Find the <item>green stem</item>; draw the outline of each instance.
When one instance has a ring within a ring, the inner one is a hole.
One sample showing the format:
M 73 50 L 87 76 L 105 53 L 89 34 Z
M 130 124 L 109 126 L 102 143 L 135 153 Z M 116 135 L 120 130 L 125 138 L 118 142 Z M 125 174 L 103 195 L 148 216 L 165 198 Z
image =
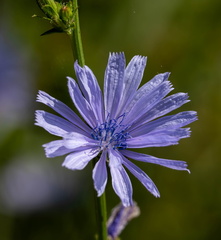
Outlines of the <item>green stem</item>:
M 107 230 L 106 226 L 107 222 L 106 207 L 106 200 L 105 191 L 100 197 L 96 197 L 97 203 L 97 220 L 99 224 L 98 225 L 98 240 L 107 240 Z
M 74 58 L 76 60 L 78 60 L 79 65 L 83 67 L 85 64 L 83 49 L 81 37 L 80 25 L 79 20 L 78 5 L 77 0 L 73 0 L 73 5 L 76 12 L 75 13 L 75 26 L 73 29 L 70 34 L 68 34 L 71 40 L 72 49 Z
M 75 17 L 75 28 L 70 32 L 72 33 L 68 34 L 71 40 L 72 45 L 73 55 L 75 60 L 78 60 L 79 65 L 83 67 L 85 64 L 82 42 L 81 37 L 80 26 L 79 22 L 78 5 L 77 0 L 73 0 L 74 9 L 76 10 Z M 95 196 L 95 201 L 97 220 L 98 236 L 98 240 L 107 240 L 107 229 L 106 224 L 107 220 L 106 209 L 106 203 L 105 192 L 99 197 Z M 93 168 L 98 160 L 97 158 L 93 160 Z
M 96 211 L 97 224 L 98 238 L 95 239 L 100 240 L 107 240 L 107 220 L 106 203 L 106 197 L 105 192 L 99 197 L 97 197 L 97 193 L 98 192 L 94 191 Z M 100 159 L 96 158 L 92 160 L 93 167 L 94 167 L 96 163 L 96 162 Z

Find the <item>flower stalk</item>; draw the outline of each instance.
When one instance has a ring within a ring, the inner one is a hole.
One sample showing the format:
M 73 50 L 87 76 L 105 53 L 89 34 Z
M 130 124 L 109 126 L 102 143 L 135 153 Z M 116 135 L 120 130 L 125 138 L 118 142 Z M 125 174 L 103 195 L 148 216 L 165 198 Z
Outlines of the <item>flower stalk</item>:
M 97 240 L 107 240 L 107 222 L 106 205 L 106 197 L 105 192 L 99 197 L 98 198 L 95 191 L 95 201 L 96 207 L 97 221 L 98 225 L 97 223 L 98 230 L 97 228 L 98 235 Z
M 81 37 L 80 24 L 79 20 L 78 5 L 77 0 L 73 0 L 73 7 L 75 10 L 75 26 L 68 34 L 68 35 L 70 38 L 72 47 L 73 55 L 75 60 L 78 60 L 79 65 L 83 67 L 85 64 L 83 49 L 82 41 Z

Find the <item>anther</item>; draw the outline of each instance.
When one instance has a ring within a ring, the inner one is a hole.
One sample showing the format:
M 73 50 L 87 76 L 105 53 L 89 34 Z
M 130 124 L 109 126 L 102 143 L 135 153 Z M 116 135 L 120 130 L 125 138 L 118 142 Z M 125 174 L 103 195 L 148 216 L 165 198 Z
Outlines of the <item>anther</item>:
M 115 149 L 126 149 L 127 145 L 126 141 L 129 136 L 129 132 L 126 132 L 127 128 L 127 126 L 121 125 L 122 122 L 125 116 L 125 114 L 124 114 L 115 119 L 111 119 L 94 128 L 91 134 L 92 138 L 99 141 L 99 144 L 101 148 L 105 148 L 112 147 Z

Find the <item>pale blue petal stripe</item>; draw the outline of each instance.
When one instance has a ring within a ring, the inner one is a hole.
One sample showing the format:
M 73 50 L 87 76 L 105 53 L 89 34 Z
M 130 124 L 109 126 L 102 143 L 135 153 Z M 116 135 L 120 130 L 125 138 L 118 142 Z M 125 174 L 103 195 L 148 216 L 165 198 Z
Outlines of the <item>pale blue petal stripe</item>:
M 93 149 L 90 147 L 89 149 L 72 153 L 67 156 L 66 156 L 65 160 L 62 165 L 63 166 L 69 169 L 74 170 L 82 170 L 87 165 L 89 161 L 96 157 L 99 153 L 98 149 Z
M 113 53 L 109 55 L 109 58 L 107 66 L 105 73 L 104 88 L 104 96 L 105 112 L 106 118 L 108 115 L 110 119 L 115 118 L 120 101 L 122 93 L 125 68 L 126 63 L 125 62 L 125 57 L 123 53 Z
M 107 181 L 107 177 L 106 160 L 106 151 L 103 151 L 99 160 L 95 165 L 94 169 L 93 170 L 93 174 L 94 186 L 98 194 L 98 197 L 102 195 L 105 189 Z
M 68 77 L 68 86 L 70 95 L 76 107 L 86 122 L 93 128 L 97 125 L 97 120 L 91 107 L 87 100 L 84 98 L 77 84 L 72 78 Z
M 121 153 L 125 156 L 132 159 L 139 161 L 155 164 L 163 166 L 169 168 L 177 170 L 185 170 L 189 172 L 189 171 L 187 168 L 187 164 L 185 161 L 175 160 L 171 160 L 159 158 L 152 156 L 144 154 L 131 151 L 127 150 L 122 150 Z
M 191 123 L 192 122 L 197 120 L 197 113 L 194 111 L 188 111 L 184 112 L 181 112 L 177 114 L 173 115 L 166 116 L 137 127 L 135 130 L 130 131 L 130 135 L 134 137 L 136 136 L 148 134 L 146 133 L 153 133 L 157 131 L 168 130 L 176 129 L 187 125 Z
M 188 95 L 185 93 L 178 93 L 171 95 L 163 99 L 151 109 L 142 115 L 136 122 L 132 127 L 132 129 L 137 127 L 154 119 L 162 116 L 178 108 L 189 101 L 188 99 Z
M 51 158 L 64 155 L 69 153 L 73 151 L 74 150 L 68 149 L 65 147 L 64 148 L 64 144 L 63 140 L 55 140 L 57 141 L 53 141 L 45 144 L 43 146 L 45 150 L 45 155 L 49 158 Z
M 143 92 L 142 96 L 138 99 L 137 100 L 133 107 L 131 108 L 127 114 L 125 119 L 124 124 L 131 124 L 141 117 L 144 114 L 152 108 L 158 103 L 162 100 L 162 98 L 166 96 L 172 89 L 171 87 L 171 83 L 169 81 L 165 81 L 157 87 L 150 93 L 147 93 L 147 94 Z M 146 90 L 144 89 L 143 89 L 144 91 Z
M 155 184 L 154 183 L 147 174 L 134 164 L 130 161 L 125 158 L 123 158 L 123 163 L 125 167 L 127 167 L 128 170 L 144 185 L 146 189 L 156 197 L 160 197 L 160 194 Z
M 134 106 L 140 98 L 141 98 L 145 95 L 148 95 L 155 91 L 156 88 L 160 86 L 163 82 L 167 80 L 169 76 L 169 73 L 165 73 L 163 74 L 159 74 L 154 77 L 149 81 L 142 86 L 142 87 L 138 89 L 135 95 L 131 101 L 130 103 L 125 110 L 125 112 L 129 112 Z
M 75 149 L 81 147 L 87 146 L 94 147 L 99 145 L 99 142 L 91 138 L 85 136 L 81 134 L 75 132 L 72 132 L 65 134 L 63 137 L 64 140 L 63 141 L 64 146 L 69 149 Z
M 75 65 L 75 70 L 78 81 L 79 84 L 85 98 L 90 104 L 93 110 L 94 114 L 97 119 L 98 123 L 100 124 L 104 122 L 104 107 L 102 94 L 96 78 L 93 73 L 87 66 L 81 67 L 79 65 L 76 60 L 74 67 Z
M 130 148 L 138 148 L 153 147 L 168 146 L 178 144 L 178 142 L 181 138 L 185 138 L 190 136 L 190 133 L 189 128 L 182 128 L 178 129 L 161 131 L 154 133 L 150 133 L 145 135 L 141 135 L 133 138 L 128 138 L 127 143 L 127 147 Z
M 123 84 L 123 89 L 121 95 L 122 95 L 121 100 L 119 104 L 117 115 L 120 115 L 124 113 L 124 111 L 128 104 L 134 96 L 139 86 L 143 76 L 144 71 L 146 64 L 147 58 L 142 56 L 134 56 L 127 66 L 125 72 Z
M 42 127 L 50 133 L 57 136 L 63 136 L 69 132 L 84 132 L 75 125 L 64 119 L 53 114 L 45 112 L 46 111 L 37 110 L 36 113 L 36 121 L 35 125 Z
M 48 94 L 42 91 L 39 91 L 39 93 L 37 97 L 37 102 L 40 102 L 50 107 L 55 111 L 61 115 L 72 123 L 81 128 L 86 132 L 90 131 L 90 129 L 81 119 L 77 114 L 66 105 L 60 101 L 54 98 Z
M 112 185 L 115 192 L 120 198 L 122 202 L 122 203 L 125 207 L 133 205 L 132 194 L 133 192 L 131 182 L 128 175 L 124 169 L 121 163 L 122 161 L 122 156 L 118 151 L 111 149 L 109 149 L 109 157 L 110 163 L 109 163 L 112 180 Z

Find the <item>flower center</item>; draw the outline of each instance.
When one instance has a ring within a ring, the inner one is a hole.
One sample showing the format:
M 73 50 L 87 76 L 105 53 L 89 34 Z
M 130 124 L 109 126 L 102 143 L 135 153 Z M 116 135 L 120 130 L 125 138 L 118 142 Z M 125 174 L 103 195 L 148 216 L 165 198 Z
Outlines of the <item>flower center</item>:
M 91 133 L 91 135 L 94 139 L 99 141 L 100 142 L 99 144 L 101 148 L 107 148 L 111 146 L 114 149 L 126 149 L 127 147 L 126 139 L 130 136 L 128 132 L 127 131 L 127 126 L 121 124 L 123 120 L 124 116 L 124 114 L 116 119 L 112 119 L 107 121 L 96 127 L 95 127 Z

